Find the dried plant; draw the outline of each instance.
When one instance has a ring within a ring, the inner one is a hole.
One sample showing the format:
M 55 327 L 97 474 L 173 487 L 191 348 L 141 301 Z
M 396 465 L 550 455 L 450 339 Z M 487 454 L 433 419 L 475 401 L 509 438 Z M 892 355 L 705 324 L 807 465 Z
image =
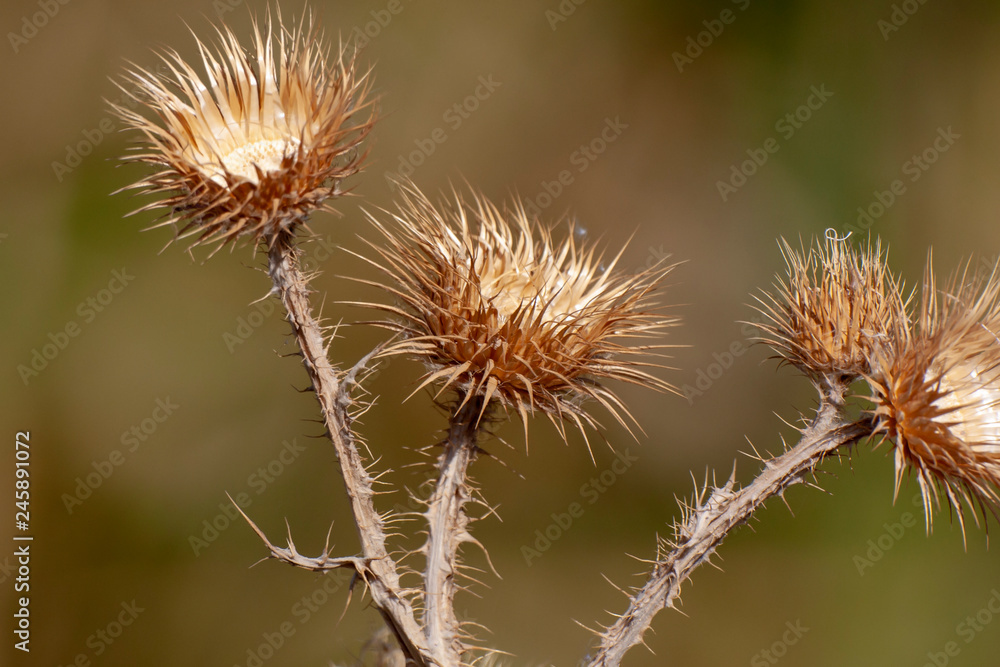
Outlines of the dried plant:
M 781 245 L 787 268 L 787 279 L 779 278 L 775 284 L 775 294 L 765 293 L 758 301 L 760 312 L 765 318 L 761 340 L 769 345 L 781 359 L 813 377 L 837 375 L 853 378 L 866 374 L 873 354 L 890 339 L 891 330 L 905 319 L 905 306 L 898 281 L 888 271 L 879 241 L 860 252 L 831 235 L 808 252 L 804 250 L 797 252 L 784 240 Z
M 469 533 L 464 507 L 475 492 L 468 482 L 467 469 L 477 453 L 480 424 L 496 407 L 515 408 L 524 423 L 526 438 L 529 412 L 540 411 L 551 419 L 565 439 L 564 420 L 571 420 L 582 432 L 598 423 L 584 408 L 585 399 L 594 399 L 624 425 L 628 409 L 602 381 L 618 380 L 665 390 L 671 387 L 643 369 L 649 365 L 634 358 L 663 345 L 634 345 L 675 322 L 647 310 L 650 295 L 671 267 L 657 266 L 636 276 L 616 272 L 617 256 L 605 267 L 596 248 L 576 245 L 571 228 L 565 241 L 556 244 L 549 230 L 530 219 L 518 204 L 504 211 L 476 193 L 468 203 L 455 194 L 454 201 L 437 207 L 412 183 L 401 183 L 401 199 L 391 228 L 372 218 L 386 245 L 369 242 L 377 257 L 368 261 L 387 275 L 390 284 L 380 286 L 399 302 L 392 305 L 363 303 L 397 318 L 380 323 L 402 337 L 385 348 L 381 355 L 407 355 L 424 361 L 429 369 L 418 388 L 439 383 L 437 394 L 454 390 L 451 424 L 438 465 L 439 479 L 428 504 L 424 606 L 429 642 L 442 664 L 457 664 L 468 648 L 453 609 L 460 544 L 475 541 Z
M 282 302 L 336 455 L 360 542 L 360 554 L 333 557 L 328 546 L 315 558 L 299 553 L 290 534 L 284 547 L 277 546 L 245 515 L 273 558 L 313 572 L 347 568 L 364 586 L 388 628 L 366 646 L 379 664 L 449 667 L 493 661 L 499 652 L 476 644 L 472 625 L 457 616 L 454 597 L 463 587 L 460 547 L 478 542 L 471 532 L 470 503 L 484 502 L 467 473 L 493 423 L 517 416 L 525 423 L 540 411 L 567 437 L 567 423 L 584 433 L 601 426 L 589 408 L 597 404 L 630 432 L 635 419 L 609 383 L 624 382 L 669 392 L 672 386 L 660 376 L 664 332 L 678 322 L 654 302 L 671 267 L 663 263 L 633 275 L 617 269 L 623 250 L 606 260 L 596 247 L 529 217 L 517 202 L 501 208 L 474 191 L 434 203 L 411 182 L 402 182 L 397 209 L 368 215 L 381 238 L 357 254 L 385 274 L 375 285 L 389 301 L 360 303 L 383 314 L 376 323 L 393 336 L 351 367 L 330 361 L 332 337 L 312 312 L 310 277 L 302 272 L 297 234 L 311 213 L 343 195 L 342 180 L 359 172 L 375 117 L 368 73 L 359 74 L 350 48 L 334 55 L 308 12 L 292 27 L 268 17 L 264 31 L 254 22 L 251 58 L 228 28 L 219 28 L 216 50 L 199 41 L 206 80 L 172 51 L 162 56 L 171 74 L 161 77 L 136 66 L 128 76 L 147 115 L 115 105 L 119 117 L 143 138 L 140 147 L 124 159 L 155 170 L 129 187 L 159 197 L 140 209 L 167 208 L 164 225 L 181 225 L 176 234 L 221 247 L 245 240 L 265 249 L 274 293 Z M 983 280 L 961 272 L 939 291 L 929 264 L 917 313 L 877 240 L 860 250 L 830 235 L 807 251 L 781 243 L 788 273 L 757 300 L 766 321 L 761 340 L 815 384 L 819 406 L 795 445 L 769 459 L 749 485 L 705 483 L 685 505 L 670 539 L 658 539 L 645 584 L 628 593 L 627 609 L 597 634 L 595 649 L 582 664 L 616 666 L 643 637 L 659 610 L 674 606 L 683 584 L 700 564 L 708 562 L 731 530 L 749 519 L 766 501 L 810 479 L 824 458 L 867 439 L 891 441 L 896 459 L 896 490 L 907 470 L 915 473 L 926 501 L 928 528 L 942 492 L 963 523 L 966 506 L 997 514 L 1000 506 L 1000 277 Z M 418 586 L 402 586 L 401 577 L 412 572 L 395 561 L 386 524 L 404 517 L 376 510 L 374 480 L 385 473 L 362 453 L 352 421 L 367 406 L 353 399 L 373 359 L 401 355 L 421 360 L 428 370 L 416 383 L 446 397 L 451 419 L 437 459 L 436 481 L 420 515 L 427 534 Z M 869 411 L 850 419 L 848 387 L 860 377 L 870 386 Z
M 396 304 L 364 303 L 397 317 L 381 324 L 403 337 L 385 348 L 383 355 L 407 355 L 424 360 L 429 370 L 416 390 L 437 382 L 440 393 L 454 388 L 462 405 L 475 397 L 482 397 L 481 415 L 494 398 L 499 407 L 515 409 L 527 426 L 528 415 L 538 410 L 550 418 L 565 439 L 564 420 L 572 420 L 582 433 L 599 424 L 583 405 L 588 398 L 598 402 L 625 428 L 630 412 L 605 381 L 614 380 L 670 391 L 671 385 L 646 371 L 653 365 L 639 358 L 666 347 L 633 342 L 657 337 L 677 321 L 651 311 L 651 295 L 672 267 L 660 263 L 635 276 L 617 271 L 621 252 L 607 263 L 594 246 L 578 244 L 570 226 L 564 239 L 556 242 L 550 230 L 531 220 L 517 203 L 505 211 L 475 193 L 469 203 L 457 196 L 437 206 L 412 183 L 401 183 L 401 199 L 391 228 L 371 217 L 385 244 L 367 241 L 376 256 L 368 261 L 386 274 L 389 283 L 381 287 L 395 298 Z
M 934 508 L 940 508 L 939 488 L 964 527 L 965 505 L 997 515 L 1000 507 L 1000 394 L 1000 277 L 995 272 L 986 279 L 970 276 L 967 268 L 953 277 L 945 290 L 938 290 L 930 261 L 928 261 L 919 311 L 913 325 L 901 320 L 889 344 L 878 351 L 867 375 L 873 392 L 875 432 L 894 442 L 896 469 L 896 493 L 906 472 L 914 472 L 923 496 L 927 527 L 932 525 Z
M 111 105 L 126 127 L 141 132 L 146 142 L 126 160 L 151 165 L 158 171 L 127 187 L 163 197 L 135 211 L 164 207 L 170 211 L 160 226 L 184 222 L 181 235 L 197 235 L 196 244 L 226 244 L 242 237 L 274 240 L 293 233 L 309 214 L 339 194 L 340 181 L 358 171 L 363 157 L 358 148 L 373 126 L 374 117 L 367 74 L 359 74 L 351 53 L 342 50 L 331 63 L 331 48 L 308 12 L 291 29 L 269 17 L 263 35 L 255 21 L 253 39 L 256 57 L 251 58 L 228 27 L 219 29 L 216 50 L 198 40 L 206 81 L 175 50 L 160 54 L 169 76 L 159 76 L 143 68 L 134 68 L 119 87 L 141 107 L 151 111 L 158 123 L 122 105 Z
M 895 440 L 897 491 L 905 469 L 916 469 L 930 523 L 933 489 L 943 486 L 948 503 L 963 519 L 960 498 L 997 513 L 997 439 L 1000 417 L 997 407 L 1000 308 L 997 272 L 984 282 L 963 272 L 939 293 L 928 267 L 921 307 L 916 317 L 910 312 L 911 300 L 904 294 L 901 281 L 890 273 L 879 242 L 859 252 L 828 231 L 825 243 L 797 252 L 784 241 L 781 245 L 787 267 L 787 278 L 777 280 L 775 293 L 758 298 L 758 310 L 767 320 L 761 340 L 812 380 L 820 397 L 816 415 L 805 424 L 799 442 L 779 456 L 765 460 L 763 470 L 748 486 L 738 489 L 734 476 L 721 486 L 705 483 L 686 506 L 670 540 L 661 540 L 645 584 L 629 595 L 629 607 L 614 623 L 599 631 L 598 652 L 586 663 L 592 667 L 619 665 L 626 651 L 640 643 L 658 610 L 673 606 L 682 585 L 696 567 L 709 560 L 731 529 L 749 519 L 768 499 L 783 495 L 789 486 L 813 479 L 813 472 L 826 456 L 873 436 Z M 848 385 L 859 376 L 868 379 L 875 408 L 856 420 L 847 419 Z

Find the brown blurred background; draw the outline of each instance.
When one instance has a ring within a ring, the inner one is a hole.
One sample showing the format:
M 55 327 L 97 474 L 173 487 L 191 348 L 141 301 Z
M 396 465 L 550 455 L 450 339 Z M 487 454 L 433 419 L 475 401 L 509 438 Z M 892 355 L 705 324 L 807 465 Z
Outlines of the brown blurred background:
M 591 647 L 584 625 L 605 621 L 626 602 L 601 576 L 629 586 L 654 547 L 705 470 L 752 478 L 749 442 L 773 453 L 815 403 L 809 384 L 746 341 L 750 297 L 782 268 L 776 237 L 808 240 L 829 227 L 845 231 L 899 179 L 904 191 L 868 226 L 891 245 L 891 265 L 914 284 L 931 246 L 941 274 L 968 258 L 990 266 L 1000 252 L 1000 13 L 995 3 L 785 2 L 437 2 L 313 2 L 330 34 L 367 31 L 363 61 L 373 64 L 384 116 L 375 129 L 367 172 L 353 180 L 357 197 L 340 202 L 341 217 L 317 215 L 312 226 L 328 244 L 360 251 L 366 228 L 360 208 L 391 205 L 386 175 L 408 160 L 417 184 L 432 192 L 466 180 L 498 200 L 516 191 L 554 220 L 566 215 L 613 248 L 631 240 L 624 266 L 637 268 L 666 254 L 682 262 L 663 297 L 685 321 L 667 340 L 681 345 L 665 378 L 700 391 L 685 398 L 621 390 L 645 433 L 637 443 L 615 425 L 606 429 L 607 442 L 638 460 L 601 492 L 588 481 L 611 469 L 615 454 L 596 436 L 593 463 L 578 433 L 564 446 L 544 419 L 532 421 L 529 453 L 516 422 L 475 466 L 475 476 L 498 513 L 474 526 L 499 572 L 457 603 L 464 617 L 491 628 L 483 642 L 512 653 L 514 665 L 574 665 Z M 359 594 L 339 622 L 347 597 L 344 587 L 326 596 L 323 578 L 270 562 L 248 569 L 265 552 L 249 528 L 220 514 L 226 493 L 248 495 L 250 515 L 276 540 L 288 519 L 301 550 L 318 553 L 331 520 L 338 553 L 353 553 L 356 543 L 330 446 L 319 438 L 314 398 L 294 392 L 306 384 L 277 312 L 264 319 L 252 305 L 270 286 L 250 248 L 193 260 L 177 246 L 157 255 L 169 232 L 138 233 L 154 216 L 123 217 L 137 202 L 108 193 L 141 176 L 141 168 L 114 164 L 129 142 L 105 107 L 126 61 L 155 66 L 151 48 L 170 45 L 192 60 L 197 54 L 185 23 L 203 36 L 220 16 L 242 35 L 265 2 L 12 0 L 0 8 L 3 151 L 0 157 L 0 279 L 3 285 L 5 471 L 12 470 L 14 433 L 30 429 L 33 455 L 32 653 L 27 657 L 11 649 L 12 576 L 1 570 L 6 664 L 69 665 L 81 655 L 95 665 L 247 665 L 268 634 L 294 629 L 264 665 L 350 664 L 380 620 Z M 976 632 L 967 624 L 1000 588 L 1000 568 L 982 530 L 970 529 L 968 551 L 945 515 L 927 538 L 909 481 L 893 506 L 889 449 L 861 446 L 850 461 L 825 463 L 821 492 L 800 487 L 769 507 L 724 543 L 719 570 L 705 567 L 684 588 L 682 613 L 662 612 L 644 649 L 629 654 L 628 665 L 924 665 L 955 641 L 951 665 L 993 665 L 1000 650 L 1000 619 L 980 613 Z M 436 439 L 445 420 L 423 393 L 402 404 L 421 368 L 397 360 L 369 385 L 378 400 L 359 427 L 393 486 L 417 487 L 429 472 L 419 448 Z M 371 274 L 356 259 L 317 244 L 311 249 L 328 318 L 349 321 L 366 315 L 334 300 L 376 296 L 337 276 Z M 378 330 L 344 328 L 332 355 L 351 364 L 379 340 Z M 575 501 L 585 512 L 529 565 L 524 551 Z M 80 329 L 36 377 L 17 372 L 72 322 Z M 766 161 L 724 198 L 718 185 L 773 139 Z M 85 500 L 66 508 L 80 480 L 97 479 L 116 449 L 119 464 Z M 592 160 L 579 151 L 609 127 L 603 151 Z M 0 514 L 4 535 L 14 531 L 10 502 Z M 132 603 L 133 620 L 116 638 L 118 618 Z M 117 270 L 131 277 L 117 294 L 108 289 Z M 13 474 L 4 472 L 0 495 L 10 500 Z M 399 493 L 381 497 L 383 509 L 406 501 Z M 564 169 L 573 181 L 558 192 L 553 184 Z M 176 405 L 160 424 L 157 401 Z M 469 563 L 485 568 L 481 555 L 469 549 Z M 917 526 L 894 529 L 910 514 Z M 145 439 L 124 438 L 135 426 Z

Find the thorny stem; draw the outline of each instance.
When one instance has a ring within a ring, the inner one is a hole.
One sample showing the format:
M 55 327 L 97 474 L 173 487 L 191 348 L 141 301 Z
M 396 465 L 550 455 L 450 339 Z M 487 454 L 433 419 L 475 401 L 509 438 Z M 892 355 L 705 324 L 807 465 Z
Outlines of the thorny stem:
M 320 406 L 327 432 L 336 451 L 343 479 L 359 535 L 363 558 L 357 572 L 367 585 L 374 603 L 399 641 L 410 664 L 425 667 L 431 664 L 424 639 L 409 600 L 403 595 L 396 564 L 387 551 L 383 520 L 374 507 L 372 481 L 358 451 L 350 425 L 349 409 L 351 401 L 328 357 L 322 327 L 313 315 L 309 301 L 308 279 L 301 271 L 298 264 L 298 253 L 291 234 L 283 233 L 271 241 L 268 254 L 269 270 L 275 289 L 285 308 Z
M 453 414 L 443 452 L 438 459 L 439 478 L 425 513 L 428 523 L 428 539 L 425 546 L 426 554 L 424 621 L 427 641 L 433 657 L 441 665 L 460 665 L 463 651 L 459 625 L 454 608 L 454 597 L 457 589 L 456 576 L 458 550 L 462 543 L 473 540 L 467 530 L 469 519 L 463 508 L 471 497 L 471 490 L 467 482 L 467 469 L 476 456 L 480 419 L 484 408 L 482 396 L 468 401 Z
M 783 454 L 765 462 L 764 470 L 746 487 L 734 491 L 735 480 L 732 476 L 724 486 L 712 488 L 707 501 L 702 502 L 707 488 L 696 497 L 692 507 L 687 509 L 684 523 L 679 526 L 675 541 L 663 545 L 672 550 L 655 561 L 646 583 L 630 597 L 628 610 L 599 634 L 599 650 L 585 664 L 589 667 L 617 667 L 629 649 L 640 643 L 654 616 L 664 607 L 671 607 L 680 594 L 681 584 L 690 577 L 695 568 L 708 560 L 731 529 L 743 523 L 766 501 L 805 479 L 827 455 L 872 433 L 872 423 L 867 417 L 851 423 L 843 422 L 842 411 L 848 383 L 831 377 L 820 390 L 820 404 L 816 416 L 804 431 L 798 443 Z

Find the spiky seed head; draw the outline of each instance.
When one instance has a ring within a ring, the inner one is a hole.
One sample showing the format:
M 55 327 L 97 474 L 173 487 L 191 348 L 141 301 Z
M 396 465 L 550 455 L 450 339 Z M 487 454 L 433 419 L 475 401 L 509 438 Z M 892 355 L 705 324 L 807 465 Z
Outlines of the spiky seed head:
M 941 496 L 957 513 L 964 532 L 966 506 L 972 509 L 976 523 L 987 510 L 997 516 L 1000 503 L 997 487 L 1000 482 L 1000 298 L 1000 276 L 995 272 L 988 278 L 970 276 L 968 269 L 955 275 L 944 290 L 937 290 L 930 261 L 926 269 L 917 321 L 903 326 L 891 338 L 891 344 L 880 349 L 873 358 L 867 378 L 872 388 L 876 431 L 894 444 L 896 469 L 896 493 L 906 471 L 914 472 L 922 492 L 928 529 L 932 526 L 933 512 L 941 506 Z
M 785 240 L 780 241 L 788 276 L 776 279 L 774 291 L 757 298 L 757 309 L 765 318 L 760 339 L 771 347 L 782 360 L 795 366 L 809 376 L 857 377 L 868 372 L 868 361 L 876 349 L 887 341 L 888 332 L 894 329 L 898 320 L 907 316 L 899 282 L 888 270 L 879 240 L 860 251 L 831 233 L 808 250 L 795 250 Z
M 276 24 L 269 13 L 263 32 L 254 20 L 252 40 L 255 54 L 251 57 L 228 27 L 216 28 L 218 40 L 213 48 L 196 38 L 205 72 L 204 79 L 172 49 L 159 55 L 163 61 L 157 74 L 135 66 L 119 85 L 132 103 L 111 106 L 126 128 L 142 133 L 142 145 L 123 159 L 152 166 L 155 172 L 127 188 L 163 197 L 139 209 L 167 208 L 166 220 L 155 226 L 183 223 L 180 236 L 198 236 L 193 245 L 218 243 L 220 247 L 239 238 L 276 238 L 279 232 L 291 232 L 315 209 L 327 206 L 328 199 L 340 193 L 340 181 L 360 170 L 359 145 L 373 126 L 374 114 L 367 73 L 358 74 L 353 54 L 344 48 L 332 59 L 330 47 L 308 11 L 294 27 L 284 26 L 279 13 Z M 144 108 L 151 119 L 138 112 Z
M 634 276 L 614 270 L 621 254 L 604 265 L 602 256 L 593 245 L 577 239 L 571 228 L 565 239 L 557 242 L 549 229 L 530 218 L 517 202 L 503 210 L 475 192 L 468 199 L 456 194 L 436 205 L 410 182 L 401 183 L 400 196 L 391 226 L 369 216 L 384 238 L 384 244 L 368 243 L 378 258 L 367 260 L 389 277 L 383 288 L 396 298 L 396 305 L 362 304 L 392 314 L 393 320 L 379 323 L 402 334 L 386 351 L 386 355 L 410 355 L 424 361 L 429 369 L 419 387 L 437 383 L 441 391 L 455 389 L 462 404 L 478 395 L 485 406 L 493 399 L 506 409 L 514 408 L 527 423 L 527 414 L 539 410 L 549 417 L 565 439 L 564 420 L 572 421 L 581 429 L 600 425 L 580 404 L 586 399 L 595 399 L 625 426 L 630 413 L 604 380 L 617 380 L 669 391 L 672 387 L 646 370 L 659 366 L 636 358 L 666 346 L 639 344 L 677 321 L 651 311 L 651 296 L 671 267 L 661 263 Z

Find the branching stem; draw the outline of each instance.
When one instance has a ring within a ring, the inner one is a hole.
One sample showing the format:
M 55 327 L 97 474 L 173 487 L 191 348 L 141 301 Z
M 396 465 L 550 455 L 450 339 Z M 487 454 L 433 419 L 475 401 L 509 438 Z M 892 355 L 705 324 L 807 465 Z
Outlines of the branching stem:
M 672 606 L 679 595 L 681 586 L 699 565 L 707 561 L 731 530 L 744 522 L 769 499 L 784 492 L 789 487 L 804 480 L 825 457 L 840 448 L 872 434 L 872 424 L 867 417 L 847 424 L 843 419 L 842 412 L 847 383 L 832 379 L 820 388 L 820 405 L 815 417 L 804 431 L 798 443 L 782 455 L 766 461 L 763 471 L 746 487 L 736 490 L 733 476 L 724 486 L 704 489 L 689 508 L 673 542 L 665 545 L 653 566 L 646 583 L 629 600 L 629 607 L 615 622 L 600 633 L 597 653 L 585 663 L 589 667 L 614 667 L 620 664 L 626 652 L 634 646 L 643 642 L 643 635 L 660 609 Z
M 387 551 L 383 520 L 374 507 L 372 482 L 357 448 L 351 427 L 349 411 L 351 400 L 328 358 L 322 327 L 313 315 L 309 300 L 308 278 L 301 272 L 298 262 L 299 253 L 290 234 L 283 233 L 271 241 L 268 252 L 269 270 L 275 289 L 285 308 L 320 406 L 326 428 L 339 460 L 342 476 L 357 528 L 366 567 L 360 573 L 368 586 L 373 602 L 397 637 L 411 663 L 419 667 L 431 665 L 423 636 L 409 601 L 403 594 L 396 564 Z

